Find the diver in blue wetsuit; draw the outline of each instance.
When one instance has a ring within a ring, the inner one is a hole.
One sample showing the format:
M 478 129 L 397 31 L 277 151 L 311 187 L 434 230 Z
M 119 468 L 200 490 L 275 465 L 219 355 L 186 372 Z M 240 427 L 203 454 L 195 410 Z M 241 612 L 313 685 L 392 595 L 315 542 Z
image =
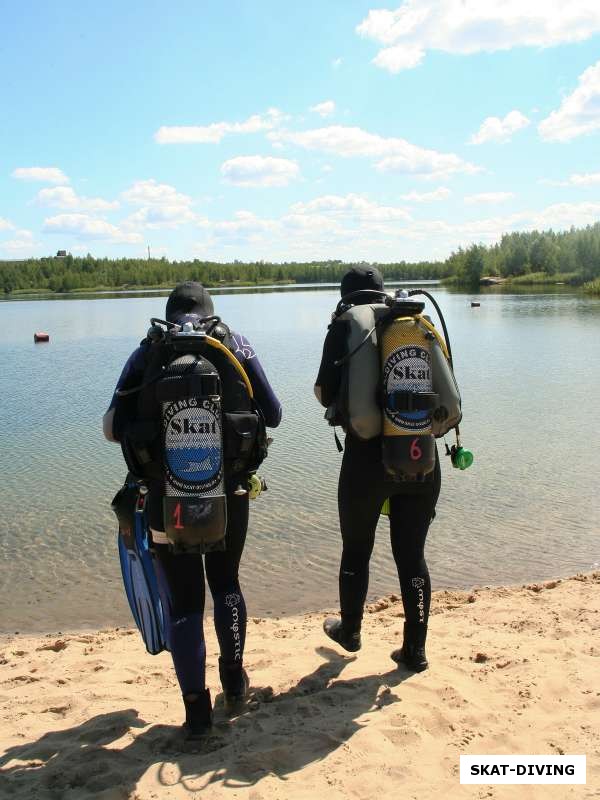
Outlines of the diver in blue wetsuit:
M 186 727 L 189 738 L 201 737 L 210 727 L 213 715 L 210 693 L 205 684 L 205 644 L 203 630 L 203 616 L 205 601 L 205 572 L 214 603 L 214 622 L 220 650 L 219 671 L 227 710 L 232 710 L 244 699 L 248 688 L 248 680 L 243 664 L 247 614 L 243 594 L 239 584 L 238 571 L 248 527 L 248 492 L 240 491 L 246 473 L 236 460 L 225 461 L 224 496 L 226 525 L 224 542 L 200 552 L 179 552 L 165 530 L 164 503 L 165 499 L 164 476 L 150 447 L 149 464 L 154 457 L 154 471 L 145 468 L 144 482 L 148 489 L 145 513 L 150 532 L 157 581 L 164 611 L 165 639 L 169 644 L 186 711 Z M 122 443 L 131 472 L 126 446 L 149 422 L 148 411 L 144 420 L 144 396 L 155 392 L 155 378 L 148 378 L 152 349 L 152 342 L 146 339 L 132 354 L 126 363 L 103 421 L 104 435 L 108 440 Z M 245 337 L 222 326 L 228 334 L 222 340 L 244 371 L 253 393 L 253 407 L 262 417 L 266 426 L 276 428 L 281 421 L 281 405 L 270 386 L 255 352 Z M 177 286 L 169 296 L 166 307 L 166 320 L 181 326 L 198 320 L 213 319 L 213 303 L 208 291 L 199 283 L 187 282 Z M 229 398 L 239 392 L 239 381 L 228 384 L 221 368 L 223 411 L 235 412 L 241 401 Z M 230 417 L 244 417 L 233 412 Z

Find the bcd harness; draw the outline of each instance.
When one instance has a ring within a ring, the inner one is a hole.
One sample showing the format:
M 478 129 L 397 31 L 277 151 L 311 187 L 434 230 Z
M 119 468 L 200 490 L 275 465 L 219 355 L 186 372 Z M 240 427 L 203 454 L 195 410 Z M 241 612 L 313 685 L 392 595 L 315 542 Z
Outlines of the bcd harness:
M 233 352 L 233 340 L 229 329 L 218 317 L 200 318 L 189 315 L 181 325 L 153 318 L 147 337 L 143 344 L 147 363 L 139 386 L 118 391 L 118 395 L 133 404 L 130 422 L 122 439 L 122 449 L 130 471 L 162 498 L 164 529 L 172 550 L 204 552 L 225 547 L 224 540 L 227 522 L 227 494 L 254 472 L 267 454 L 266 431 L 262 415 L 254 401 L 252 385 L 242 365 Z
M 456 467 L 455 454 L 461 451 L 458 428 L 462 416 L 460 395 L 452 367 L 452 360 L 446 326 L 437 303 L 426 291 L 412 291 L 393 298 L 381 291 L 362 290 L 343 297 L 336 308 L 332 324 L 345 324 L 347 328 L 347 354 L 334 363 L 342 370 L 339 394 L 333 406 L 327 409 L 326 416 L 331 425 L 340 424 L 360 440 L 369 440 L 381 435 L 382 443 L 382 459 L 387 474 L 395 480 L 419 480 L 433 471 L 435 464 L 435 439 L 455 428 L 458 442 L 449 452 Z M 409 295 L 418 293 L 427 295 L 438 311 L 446 339 L 439 334 L 429 319 L 423 315 L 424 303 L 409 299 Z

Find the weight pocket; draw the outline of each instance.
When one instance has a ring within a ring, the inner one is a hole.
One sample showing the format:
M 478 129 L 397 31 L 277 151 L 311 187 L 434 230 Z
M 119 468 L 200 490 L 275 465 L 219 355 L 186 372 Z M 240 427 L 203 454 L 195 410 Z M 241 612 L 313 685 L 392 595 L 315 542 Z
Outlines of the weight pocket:
M 235 459 L 246 458 L 252 454 L 256 440 L 258 428 L 258 419 L 257 415 L 250 412 L 234 413 L 232 412 L 223 414 L 224 424 L 224 453 L 225 459 Z

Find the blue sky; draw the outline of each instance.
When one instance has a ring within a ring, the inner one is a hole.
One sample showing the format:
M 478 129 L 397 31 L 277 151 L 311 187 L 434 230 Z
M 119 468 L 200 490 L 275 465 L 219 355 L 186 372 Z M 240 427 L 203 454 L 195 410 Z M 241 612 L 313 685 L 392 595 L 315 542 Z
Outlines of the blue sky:
M 506 231 L 579 226 L 600 220 L 600 4 L 593 0 L 527 0 L 407 0 L 386 5 L 348 0 L 294 3 L 241 0 L 230 2 L 30 2 L 3 6 L 0 69 L 0 259 L 50 255 L 58 249 L 109 257 L 155 255 L 174 259 L 255 260 L 327 259 L 396 261 L 447 257 L 453 248 L 475 241 L 494 242 Z

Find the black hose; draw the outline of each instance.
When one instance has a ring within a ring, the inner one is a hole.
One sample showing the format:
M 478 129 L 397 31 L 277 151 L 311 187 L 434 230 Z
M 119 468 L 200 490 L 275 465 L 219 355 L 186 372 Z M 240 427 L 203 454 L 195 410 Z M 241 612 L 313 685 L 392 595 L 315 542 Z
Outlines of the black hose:
M 450 340 L 444 318 L 441 310 L 435 298 L 427 291 L 420 289 L 408 290 L 408 296 L 419 295 L 423 295 L 427 297 L 435 307 L 442 325 L 448 353 L 448 359 L 452 371 L 454 371 L 452 354 Z M 455 424 L 454 428 L 458 443 L 460 440 L 459 424 Z M 446 446 L 447 454 L 450 454 L 448 448 L 447 443 Z
M 435 298 L 427 291 L 420 289 L 413 290 L 408 290 L 408 296 L 421 295 L 426 296 L 434 306 L 441 322 L 448 352 L 450 366 L 453 368 L 453 361 L 450 341 L 447 328 L 445 322 L 442 312 Z
M 366 343 L 376 329 L 378 322 L 370 331 L 369 331 L 361 342 L 350 352 L 340 359 L 334 361 L 333 364 L 337 367 L 341 366 L 345 363 L 359 351 Z

